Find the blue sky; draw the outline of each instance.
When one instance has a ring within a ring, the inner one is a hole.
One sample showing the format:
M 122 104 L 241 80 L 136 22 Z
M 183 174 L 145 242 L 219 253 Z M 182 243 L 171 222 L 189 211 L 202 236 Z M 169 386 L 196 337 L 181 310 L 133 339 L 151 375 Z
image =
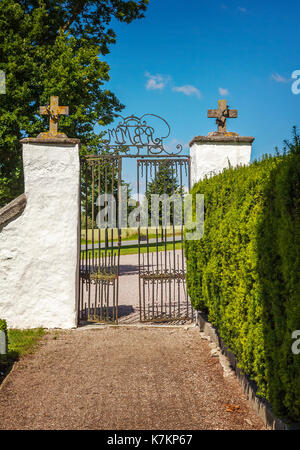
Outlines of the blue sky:
M 300 1 L 219 0 L 208 1 L 151 0 L 145 18 L 128 25 L 113 22 L 113 27 L 117 34 L 117 44 L 111 47 L 111 53 L 104 58 L 111 67 L 111 80 L 107 85 L 127 107 L 123 115 L 153 113 L 162 116 L 170 123 L 173 142 L 180 142 L 187 145 L 195 135 L 205 135 L 210 131 L 216 130 L 215 119 L 207 119 L 207 109 L 216 108 L 218 99 L 226 98 L 231 108 L 238 109 L 240 117 L 228 121 L 228 130 L 247 136 L 255 136 L 252 159 L 258 158 L 265 153 L 273 153 L 275 146 L 282 148 L 282 140 L 290 137 L 293 124 L 300 126 L 300 95 L 294 95 L 291 90 L 292 82 L 291 78 L 292 72 L 300 68 L 299 46 L 300 42 L 299 24 Z

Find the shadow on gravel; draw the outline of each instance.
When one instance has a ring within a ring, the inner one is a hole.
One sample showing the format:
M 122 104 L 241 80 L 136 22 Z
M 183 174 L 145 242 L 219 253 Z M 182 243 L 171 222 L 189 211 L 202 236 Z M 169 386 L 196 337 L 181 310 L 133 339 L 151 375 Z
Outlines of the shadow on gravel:
M 118 310 L 118 314 L 119 318 L 132 314 L 135 310 L 132 305 L 119 305 Z
M 131 305 L 118 305 L 118 319 L 123 318 L 128 316 L 132 314 L 136 311 L 134 307 Z M 91 317 L 91 319 L 84 320 L 80 320 L 80 322 L 79 327 L 83 326 L 90 325 L 97 323 L 101 324 L 102 323 L 109 323 L 109 321 L 104 318 L 102 319 L 104 320 L 98 319 L 100 320 L 93 320 L 92 318 L 94 314 L 94 310 L 92 307 L 90 311 Z M 109 317 L 112 324 L 113 322 L 113 317 L 114 309 L 113 307 L 109 307 L 106 309 L 105 307 L 105 318 Z M 100 309 L 96 308 L 96 314 L 99 318 L 100 316 Z
M 19 360 L 19 355 L 17 351 L 7 351 L 9 352 L 5 355 L 0 355 L 0 387 L 4 380 L 11 370 L 15 362 Z
M 119 272 L 120 276 L 125 275 L 132 275 L 137 274 L 139 273 L 138 266 L 139 265 L 120 265 Z

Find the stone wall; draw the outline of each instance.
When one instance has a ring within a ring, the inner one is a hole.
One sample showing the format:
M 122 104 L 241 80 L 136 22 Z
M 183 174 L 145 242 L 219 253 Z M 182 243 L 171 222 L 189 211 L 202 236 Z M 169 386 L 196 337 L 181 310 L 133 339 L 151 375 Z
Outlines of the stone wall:
M 2 220 L 2 230 L 0 234 L 0 317 L 6 319 L 9 327 L 22 328 L 44 327 L 49 328 L 71 328 L 77 326 L 76 298 L 80 241 L 79 218 L 80 184 L 79 141 L 45 143 L 28 139 L 23 141 L 23 155 L 25 190 L 25 195 L 12 203 L 22 204 L 21 209 L 13 204 L 8 205 L 0 213 Z

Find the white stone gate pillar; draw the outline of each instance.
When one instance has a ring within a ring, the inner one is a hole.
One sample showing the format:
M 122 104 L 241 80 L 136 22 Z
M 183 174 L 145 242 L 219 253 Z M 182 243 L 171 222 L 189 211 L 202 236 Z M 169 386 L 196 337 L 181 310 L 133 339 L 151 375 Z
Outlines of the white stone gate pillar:
M 216 133 L 213 135 L 195 137 L 190 144 L 191 166 L 191 184 L 192 186 L 197 182 L 206 177 L 210 177 L 216 175 L 226 168 L 233 167 L 240 165 L 248 165 L 251 159 L 252 143 L 254 141 L 254 137 L 231 136 L 219 135 Z
M 249 165 L 251 158 L 252 144 L 255 138 L 251 137 L 239 136 L 237 133 L 227 132 L 226 127 L 226 120 L 229 118 L 236 118 L 238 114 L 237 110 L 232 110 L 228 109 L 226 100 L 220 100 L 218 110 L 208 110 L 208 118 L 215 118 L 218 125 L 218 131 L 209 133 L 207 136 L 198 136 L 193 139 L 190 144 L 191 168 L 191 184 L 193 186 L 197 182 L 206 177 L 214 176 L 223 171 L 223 169 L 240 165 Z
M 14 202 L 6 207 L 7 221 L 3 224 L 0 234 L 0 318 L 6 319 L 9 327 L 24 328 L 42 327 L 47 328 L 71 328 L 77 326 L 77 280 L 79 268 L 80 238 L 79 219 L 80 185 L 79 140 L 65 137 L 45 137 L 41 135 L 37 138 L 22 139 L 25 189 L 25 193 L 19 202 Z M 9 211 L 17 208 L 22 199 L 23 205 L 19 214 L 9 218 Z

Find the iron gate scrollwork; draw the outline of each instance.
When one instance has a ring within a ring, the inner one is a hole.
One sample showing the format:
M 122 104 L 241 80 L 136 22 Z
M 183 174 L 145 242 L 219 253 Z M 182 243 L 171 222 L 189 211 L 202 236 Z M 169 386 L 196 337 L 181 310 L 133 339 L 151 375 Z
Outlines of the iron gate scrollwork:
M 158 116 L 146 113 L 143 117 L 131 116 L 125 118 L 118 116 L 119 121 L 116 127 L 107 130 L 106 138 L 103 142 L 103 153 L 99 155 L 86 155 L 81 162 L 81 243 L 80 276 L 78 316 L 80 322 L 109 322 L 118 323 L 118 306 L 120 271 L 120 259 L 122 243 L 122 232 L 119 214 L 121 207 L 120 193 L 122 185 L 122 161 L 126 158 L 136 159 L 137 187 L 137 207 L 144 201 L 148 210 L 149 216 L 146 223 L 141 223 L 139 215 L 137 225 L 139 294 L 139 319 L 143 322 L 163 322 L 193 320 L 193 310 L 186 289 L 186 274 L 183 242 L 184 238 L 183 207 L 184 197 L 190 187 L 190 155 L 184 155 L 182 145 L 178 144 L 175 152 L 169 152 L 165 147 L 165 140 L 170 136 L 170 128 L 167 122 Z M 170 202 L 171 223 L 162 223 L 163 201 L 159 209 L 159 217 L 155 224 L 151 222 L 153 205 L 150 198 L 152 194 L 159 196 L 166 194 L 170 197 L 176 197 L 182 220 L 179 224 L 175 224 L 175 203 Z M 116 221 L 109 227 L 99 228 L 99 215 L 107 205 L 106 198 L 111 194 L 117 200 L 111 204 L 115 210 L 111 212 Z M 162 137 L 157 137 L 154 126 L 149 123 L 150 119 L 160 121 L 165 130 Z

